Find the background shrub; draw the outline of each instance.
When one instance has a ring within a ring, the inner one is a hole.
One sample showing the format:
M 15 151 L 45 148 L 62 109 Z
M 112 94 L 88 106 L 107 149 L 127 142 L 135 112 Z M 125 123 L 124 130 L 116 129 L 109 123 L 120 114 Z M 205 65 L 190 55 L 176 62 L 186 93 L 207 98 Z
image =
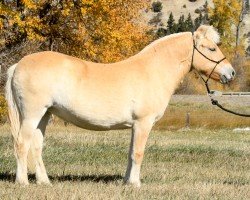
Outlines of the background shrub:
M 6 118 L 7 114 L 7 103 L 5 99 L 3 94 L 1 94 L 0 97 L 0 123 L 3 123 L 7 121 L 7 116 Z
M 153 2 L 152 4 L 152 8 L 153 12 L 161 12 L 162 8 L 162 2 L 158 1 L 157 2 Z

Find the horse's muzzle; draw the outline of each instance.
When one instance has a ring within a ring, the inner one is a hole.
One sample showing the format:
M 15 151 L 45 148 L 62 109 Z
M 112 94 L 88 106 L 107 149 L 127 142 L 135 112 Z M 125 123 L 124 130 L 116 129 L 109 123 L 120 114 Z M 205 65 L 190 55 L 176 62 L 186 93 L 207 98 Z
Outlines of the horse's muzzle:
M 223 84 L 227 84 L 233 80 L 236 74 L 235 70 L 233 69 L 231 69 L 229 73 L 225 74 L 222 74 L 220 77 L 220 82 Z

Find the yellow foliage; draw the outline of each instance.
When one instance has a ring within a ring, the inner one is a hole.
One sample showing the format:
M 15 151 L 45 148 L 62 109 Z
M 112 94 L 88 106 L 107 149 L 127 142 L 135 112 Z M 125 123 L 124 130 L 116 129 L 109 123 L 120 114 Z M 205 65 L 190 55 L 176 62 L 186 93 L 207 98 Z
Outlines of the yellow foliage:
M 3 95 L 0 95 L 0 123 L 6 120 L 7 112 L 7 103 Z
M 44 41 L 61 39 L 58 46 L 64 46 L 59 51 L 83 58 L 99 62 L 114 62 L 125 58 L 134 54 L 149 43 L 152 39 L 147 32 L 149 29 L 146 23 L 141 23 L 140 16 L 143 10 L 150 5 L 150 0 L 88 0 L 70 1 L 64 0 L 52 3 L 48 0 L 39 1 L 31 0 L 21 0 L 22 7 L 14 9 L 12 3 L 0 3 L 0 15 L 5 16 L 8 20 L 9 30 L 13 27 L 17 27 L 17 32 L 13 35 L 23 34 L 27 39 L 37 41 Z M 5 28 L 3 28 L 0 32 L 2 34 Z M 3 26 L 0 20 L 0 27 Z
M 21 1 L 24 5 L 26 8 L 31 9 L 36 9 L 37 7 L 36 3 L 32 0 L 21 0 Z
M 144 24 L 139 24 L 140 10 L 146 6 L 147 6 L 148 1 L 130 0 L 119 1 L 115 0 L 101 0 L 96 4 L 94 0 L 82 1 L 82 2 L 86 7 L 83 9 L 81 9 L 81 14 L 89 16 L 87 17 L 96 23 L 90 22 L 90 29 L 88 29 L 88 33 L 91 39 L 87 41 L 84 45 L 88 50 L 87 55 L 97 61 L 106 62 L 114 62 L 125 58 L 134 54 L 138 51 L 144 46 L 152 39 L 146 33 L 148 27 Z
M 236 49 L 235 48 L 236 41 L 235 30 L 237 26 L 238 25 L 242 7 L 242 1 L 240 0 L 213 0 L 214 6 L 209 8 L 209 16 L 211 20 L 212 25 L 217 28 L 220 33 L 221 37 L 222 44 L 221 48 L 228 58 L 232 58 L 236 50 L 244 49 L 243 45 L 239 45 L 241 46 Z

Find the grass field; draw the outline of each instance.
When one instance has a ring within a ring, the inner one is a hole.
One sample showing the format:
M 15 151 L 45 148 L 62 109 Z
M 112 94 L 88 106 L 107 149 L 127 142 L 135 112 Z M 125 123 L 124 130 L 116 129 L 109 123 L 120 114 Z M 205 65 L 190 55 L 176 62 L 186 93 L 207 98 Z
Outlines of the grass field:
M 250 118 L 242 117 L 230 114 L 211 104 L 210 98 L 206 95 L 173 95 L 165 113 L 164 117 L 156 124 L 156 128 L 160 130 L 164 130 L 165 129 L 170 130 L 174 130 L 182 128 L 186 126 L 186 118 L 188 112 L 189 114 L 190 120 L 189 127 L 192 128 L 205 128 L 214 129 L 229 128 L 231 129 L 241 127 L 250 127 Z M 250 114 L 250 96 L 229 96 L 225 97 L 215 97 L 222 105 L 228 109 L 241 113 Z
M 208 130 L 204 129 L 198 129 L 171 131 L 152 131 L 148 142 L 141 175 L 143 186 L 139 189 L 124 185 L 122 180 L 126 167 L 130 135 L 129 131 L 91 132 L 71 126 L 49 126 L 44 149 L 44 161 L 53 186 L 36 185 L 34 175 L 30 175 L 30 186 L 24 187 L 14 184 L 15 174 L 15 159 L 13 155 L 12 145 L 9 129 L 6 125 L 0 128 L 0 199 L 249 199 L 250 195 L 250 132 L 237 132 L 227 129 Z

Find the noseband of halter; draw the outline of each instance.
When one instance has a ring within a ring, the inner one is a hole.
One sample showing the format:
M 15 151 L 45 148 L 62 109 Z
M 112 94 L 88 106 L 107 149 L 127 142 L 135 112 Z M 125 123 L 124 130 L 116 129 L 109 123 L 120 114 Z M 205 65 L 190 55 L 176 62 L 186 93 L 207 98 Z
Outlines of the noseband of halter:
M 211 77 L 211 76 L 218 64 L 222 62 L 222 61 L 226 59 L 226 57 L 225 57 L 218 61 L 213 60 L 209 58 L 205 55 L 196 47 L 194 39 L 193 35 L 194 36 L 193 32 L 192 31 L 193 46 L 193 50 L 191 63 L 191 67 L 193 66 L 194 52 L 195 50 L 205 58 L 210 61 L 215 63 L 215 65 L 208 77 L 206 81 L 199 72 L 197 69 L 197 71 L 200 76 L 204 82 L 207 90 L 208 94 L 210 94 L 210 90 L 208 86 L 208 82 Z

